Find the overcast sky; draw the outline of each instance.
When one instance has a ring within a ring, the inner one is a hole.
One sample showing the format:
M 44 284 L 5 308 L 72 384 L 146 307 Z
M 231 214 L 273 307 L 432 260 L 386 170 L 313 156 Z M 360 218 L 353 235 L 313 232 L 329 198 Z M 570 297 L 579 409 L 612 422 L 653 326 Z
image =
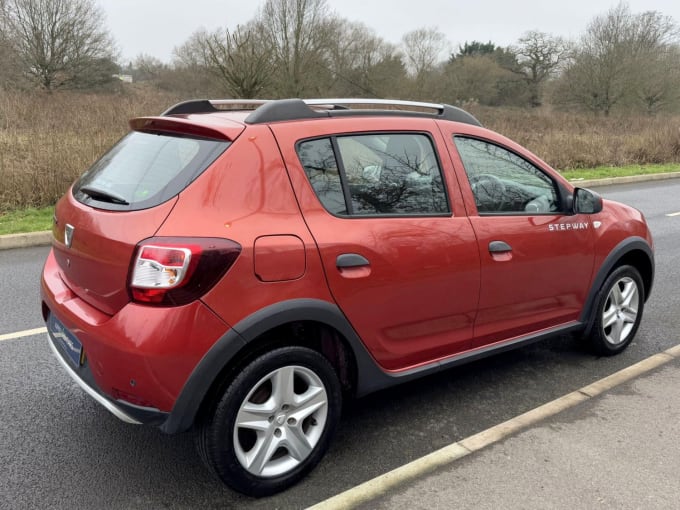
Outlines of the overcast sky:
M 616 0 L 353 0 L 329 0 L 329 5 L 341 17 L 366 24 L 389 42 L 398 43 L 404 33 L 423 27 L 436 27 L 446 35 L 453 49 L 467 41 L 489 41 L 502 46 L 513 44 L 524 32 L 534 29 L 569 38 L 578 38 L 593 17 L 603 13 L 617 4 Z M 184 43 L 193 32 L 202 27 L 210 30 L 220 27 L 233 28 L 252 19 L 263 1 L 256 0 L 96 0 L 106 14 L 106 23 L 118 44 L 123 63 L 143 53 L 171 62 L 173 48 Z M 680 24 L 680 0 L 628 0 L 633 13 L 655 10 L 672 17 Z

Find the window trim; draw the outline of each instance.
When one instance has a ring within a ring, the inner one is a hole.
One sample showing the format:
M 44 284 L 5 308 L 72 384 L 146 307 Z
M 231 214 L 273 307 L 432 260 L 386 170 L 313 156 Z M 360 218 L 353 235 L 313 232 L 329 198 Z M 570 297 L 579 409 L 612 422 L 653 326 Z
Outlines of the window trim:
M 449 191 L 448 182 L 434 138 L 430 131 L 414 130 L 397 130 L 393 131 L 385 130 L 378 131 L 356 131 L 333 133 L 305 138 L 297 141 L 294 146 L 296 155 L 305 176 L 306 181 L 322 208 L 331 216 L 341 219 L 369 219 L 392 218 L 425 218 L 454 217 Z M 337 138 L 353 136 L 379 136 L 382 135 L 421 135 L 426 137 L 431 144 L 442 182 L 447 211 L 436 213 L 416 213 L 406 214 L 402 213 L 370 214 L 354 214 L 351 198 L 351 192 L 347 184 L 345 168 L 339 149 Z M 310 181 L 299 154 L 300 144 L 321 139 L 329 139 L 333 150 L 345 202 L 347 214 L 337 214 L 328 210 L 319 197 Z

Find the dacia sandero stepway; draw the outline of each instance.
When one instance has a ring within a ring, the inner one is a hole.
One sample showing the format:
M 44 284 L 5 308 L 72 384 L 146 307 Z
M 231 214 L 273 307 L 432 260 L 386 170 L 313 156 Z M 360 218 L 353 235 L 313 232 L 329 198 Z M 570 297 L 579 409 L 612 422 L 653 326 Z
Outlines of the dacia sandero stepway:
M 234 489 L 253 496 L 269 495 L 293 485 L 317 464 L 329 446 L 344 400 L 552 335 L 571 332 L 584 336 L 600 355 L 618 354 L 630 344 L 638 329 L 654 276 L 653 241 L 641 212 L 573 186 L 536 156 L 504 137 L 484 128 L 471 114 L 449 105 L 362 99 L 199 100 L 180 103 L 159 116 L 132 119 L 130 132 L 79 178 L 55 207 L 53 245 L 42 274 L 42 312 L 49 330 L 49 344 L 66 371 L 93 398 L 125 422 L 151 424 L 169 434 L 194 429 L 199 453 L 217 476 Z

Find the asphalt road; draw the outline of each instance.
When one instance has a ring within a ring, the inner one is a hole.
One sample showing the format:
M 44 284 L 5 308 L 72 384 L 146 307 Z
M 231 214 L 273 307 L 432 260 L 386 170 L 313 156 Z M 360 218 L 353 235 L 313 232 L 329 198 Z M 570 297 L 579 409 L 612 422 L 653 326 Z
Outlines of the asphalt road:
M 597 189 L 606 197 L 629 203 L 645 212 L 655 239 L 657 270 L 655 287 L 635 342 L 621 356 L 599 359 L 588 353 L 577 338 L 561 337 L 461 367 L 364 398 L 347 409 L 332 448 L 321 464 L 306 480 L 283 494 L 257 501 L 231 492 L 210 476 L 194 452 L 191 435 L 167 436 L 152 428 L 125 425 L 99 406 L 72 382 L 53 358 L 43 334 L 0 342 L 0 508 L 111 508 L 115 509 L 246 508 L 303 508 L 432 451 L 494 425 L 601 378 L 680 342 L 680 293 L 680 216 L 667 216 L 680 210 L 680 179 L 665 182 L 615 186 Z M 43 326 L 39 312 L 38 279 L 47 248 L 0 251 L 0 335 Z

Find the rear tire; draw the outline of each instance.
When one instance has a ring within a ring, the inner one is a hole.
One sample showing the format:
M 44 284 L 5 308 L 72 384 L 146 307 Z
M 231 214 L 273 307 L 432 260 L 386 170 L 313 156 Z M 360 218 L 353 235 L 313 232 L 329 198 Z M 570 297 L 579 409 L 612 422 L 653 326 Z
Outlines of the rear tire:
M 341 409 L 341 389 L 336 373 L 326 358 L 317 352 L 303 347 L 284 347 L 269 352 L 251 362 L 232 381 L 221 396 L 214 409 L 198 427 L 196 438 L 197 448 L 204 461 L 226 485 L 249 496 L 259 497 L 271 495 L 292 486 L 312 470 L 325 454 L 337 425 Z
M 639 326 L 643 312 L 645 299 L 644 288 L 640 274 L 634 267 L 626 265 L 617 268 L 609 275 L 603 284 L 597 298 L 594 321 L 588 339 L 592 347 L 597 354 L 608 356 L 617 354 L 626 349 L 633 339 Z

